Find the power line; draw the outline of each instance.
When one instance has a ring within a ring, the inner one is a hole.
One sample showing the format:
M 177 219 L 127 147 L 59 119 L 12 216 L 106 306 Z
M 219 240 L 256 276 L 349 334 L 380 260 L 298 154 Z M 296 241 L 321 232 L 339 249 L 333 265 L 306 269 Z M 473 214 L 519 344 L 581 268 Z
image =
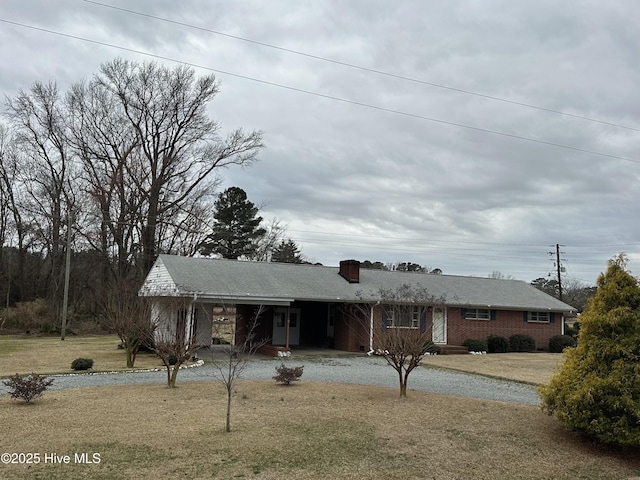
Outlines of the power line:
M 461 240 L 441 240 L 429 239 L 428 241 L 432 243 L 443 243 L 448 244 L 453 243 L 458 244 L 485 245 L 508 246 L 531 247 L 548 248 L 547 244 L 508 243 L 502 242 L 467 241 Z M 353 236 L 359 238 L 372 238 L 381 239 L 381 235 L 369 235 L 358 233 L 351 234 L 347 233 L 307 230 L 293 229 L 286 229 L 293 232 L 335 236 Z M 572 248 L 593 248 L 620 247 L 629 246 L 640 247 L 640 242 L 630 242 L 632 243 L 614 244 L 591 244 L 571 245 Z M 412 242 L 420 239 L 408 237 L 388 236 L 386 234 L 383 238 L 389 240 L 398 240 Z
M 82 0 L 87 3 L 140 16 L 221 36 L 301 56 L 335 64 L 346 67 L 393 78 L 474 96 L 556 114 L 624 129 L 640 132 L 640 128 L 622 125 L 593 118 L 539 106 L 527 103 L 515 101 L 499 97 L 418 79 L 342 61 L 316 55 L 238 36 L 191 24 L 133 10 L 106 4 L 92 0 Z
M 176 59 L 135 49 L 65 33 L 12 21 L 0 18 L 0 22 L 64 37 L 130 52 L 150 57 L 190 66 L 196 68 L 234 77 L 305 94 L 371 109 L 404 116 L 489 134 L 575 151 L 640 164 L 640 160 L 572 146 L 488 129 L 480 127 L 472 126 L 393 109 L 311 91 L 239 74 Z
M 363 241 L 356 238 L 351 241 L 337 241 L 329 239 L 312 239 L 300 238 L 296 240 L 300 243 L 347 247 L 357 247 L 370 250 L 383 252 L 394 251 L 408 252 L 425 255 L 456 256 L 462 255 L 476 257 L 499 258 L 511 258 L 535 260 L 540 258 L 539 253 L 525 250 L 503 250 L 480 249 L 462 248 L 454 246 L 439 246 L 429 245 L 430 241 L 426 241 L 422 242 L 414 239 L 411 245 L 399 245 L 397 244 L 389 245 L 370 243 L 363 243 Z M 580 263 L 599 264 L 603 263 L 599 260 L 585 260 Z M 544 246 L 540 244 L 540 250 L 542 250 Z M 543 270 L 549 270 L 547 267 Z

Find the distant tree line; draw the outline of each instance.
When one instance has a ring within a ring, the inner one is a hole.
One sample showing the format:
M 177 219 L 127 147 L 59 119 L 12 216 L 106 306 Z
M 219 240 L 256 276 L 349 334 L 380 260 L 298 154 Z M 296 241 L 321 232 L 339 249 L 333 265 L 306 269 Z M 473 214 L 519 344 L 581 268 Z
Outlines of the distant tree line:
M 441 269 L 424 266 L 411 262 L 389 262 L 385 263 L 380 261 L 375 261 L 365 260 L 360 263 L 361 268 L 382 270 L 389 271 L 413 272 L 440 275 L 443 273 Z

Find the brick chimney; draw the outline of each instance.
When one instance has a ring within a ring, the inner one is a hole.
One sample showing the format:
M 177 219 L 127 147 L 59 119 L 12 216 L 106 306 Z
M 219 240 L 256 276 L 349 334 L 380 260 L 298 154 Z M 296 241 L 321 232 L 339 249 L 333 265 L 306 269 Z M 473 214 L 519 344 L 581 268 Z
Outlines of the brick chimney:
M 356 260 L 344 260 L 340 262 L 339 274 L 350 283 L 359 283 L 359 278 L 360 262 Z

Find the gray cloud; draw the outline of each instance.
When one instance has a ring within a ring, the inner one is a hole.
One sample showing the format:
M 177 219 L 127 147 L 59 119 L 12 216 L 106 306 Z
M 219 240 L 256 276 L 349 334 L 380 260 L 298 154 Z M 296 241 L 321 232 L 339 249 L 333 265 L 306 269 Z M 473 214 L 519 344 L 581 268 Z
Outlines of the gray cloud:
M 386 261 L 412 261 L 442 268 L 445 273 L 484 275 L 496 270 L 527 280 L 549 274 L 551 244 L 563 243 L 568 274 L 592 282 L 611 256 L 622 250 L 630 253 L 632 271 L 640 272 L 640 228 L 637 220 L 640 197 L 639 132 L 359 70 L 74 0 L 54 2 L 8 0 L 0 17 L 300 89 L 429 118 L 632 159 L 627 161 L 488 133 L 327 99 L 219 73 L 221 91 L 209 110 L 227 131 L 240 126 L 264 130 L 267 147 L 254 167 L 226 171 L 223 186 L 240 185 L 254 202 L 264 205 L 263 216 L 281 218 L 309 258 L 330 265 L 345 257 Z M 614 3 L 566 1 L 516 2 L 497 0 L 471 3 L 459 1 L 430 3 L 416 1 L 240 2 L 114 2 L 110 4 L 398 75 L 640 129 L 640 71 L 637 67 L 640 5 L 631 0 Z M 118 56 L 147 61 L 142 55 L 0 23 L 1 89 L 8 96 L 38 80 L 55 80 L 63 88 L 98 71 L 100 63 Z

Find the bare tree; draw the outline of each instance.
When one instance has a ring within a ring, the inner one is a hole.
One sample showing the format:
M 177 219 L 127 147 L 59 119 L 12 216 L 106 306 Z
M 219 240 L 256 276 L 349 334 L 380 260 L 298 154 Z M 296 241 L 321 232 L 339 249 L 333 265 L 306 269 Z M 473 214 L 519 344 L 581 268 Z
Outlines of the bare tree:
M 204 190 L 193 195 L 181 205 L 176 205 L 166 212 L 165 219 L 158 227 L 159 249 L 165 253 L 193 257 L 198 251 L 200 246 L 210 232 L 210 224 L 207 220 L 210 216 L 210 212 L 212 208 L 208 194 Z
M 250 260 L 269 262 L 276 247 L 285 239 L 287 228 L 279 219 L 274 218 L 267 222 L 263 222 L 263 226 L 265 233 L 257 242 L 255 253 L 251 256 Z
M 104 322 L 106 327 L 118 336 L 126 352 L 127 367 L 134 367 L 136 356 L 141 346 L 152 339 L 156 326 L 151 318 L 149 305 L 145 298 L 139 297 L 137 293 L 139 285 L 134 281 L 121 280 L 110 283 L 105 290 L 103 297 Z
M 0 272 L 6 277 L 7 287 L 5 299 L 5 303 L 8 308 L 12 294 L 12 284 L 16 283 L 18 292 L 17 300 L 22 300 L 20 295 L 24 294 L 24 287 L 26 283 L 25 268 L 27 249 L 29 244 L 27 238 L 29 230 L 28 226 L 24 220 L 20 198 L 21 193 L 19 176 L 20 166 L 18 160 L 17 149 L 8 129 L 0 124 Z M 10 248 L 7 255 L 5 255 L 5 245 L 15 245 L 15 262 Z
M 578 279 L 577 279 L 571 277 L 563 279 L 563 301 L 568 304 L 576 308 L 580 313 L 585 309 L 590 298 L 594 297 L 597 291 L 597 287 L 588 284 Z
M 185 66 L 170 68 L 154 63 L 139 63 L 117 59 L 104 65 L 93 78 L 76 84 L 63 95 L 54 83 L 37 83 L 7 100 L 3 115 L 7 128 L 0 131 L 0 258 L 1 294 L 6 304 L 46 297 L 54 313 L 61 300 L 66 234 L 71 227 L 68 217 L 74 215 L 72 268 L 78 272 L 71 280 L 70 299 L 84 305 L 82 309 L 97 312 L 104 289 L 121 279 L 140 279 L 148 272 L 159 252 L 193 255 L 211 229 L 207 226 L 222 168 L 234 165 L 249 166 L 263 145 L 261 132 L 223 128 L 208 116 L 210 104 L 220 89 L 213 75 L 198 77 L 192 68 Z
M 167 384 L 169 388 L 175 388 L 178 371 L 182 365 L 195 355 L 200 346 L 193 337 L 186 341 L 179 336 L 173 335 L 168 335 L 165 331 L 155 336 L 154 351 L 162 359 L 167 371 Z
M 56 83 L 44 84 L 36 81 L 28 92 L 20 90 L 15 98 L 8 98 L 6 115 L 15 130 L 15 140 L 22 153 L 20 169 L 22 173 L 20 181 L 28 194 L 30 201 L 25 210 L 32 212 L 35 216 L 33 224 L 38 226 L 39 235 L 49 263 L 48 288 L 48 297 L 54 306 L 57 293 L 61 282 L 64 230 L 70 227 L 65 224 L 66 213 L 72 207 L 68 204 L 72 198 L 70 184 L 73 174 L 71 154 L 68 147 L 65 114 Z
M 165 219 L 166 215 L 192 195 L 212 194 L 219 180 L 216 174 L 222 167 L 233 165 L 249 165 L 263 145 L 261 131 L 246 133 L 241 129 L 233 131 L 223 139 L 219 134 L 220 126 L 206 115 L 207 105 L 220 90 L 213 75 L 196 78 L 194 69 L 182 65 L 171 69 L 154 63 L 140 63 L 117 59 L 103 65 L 93 82 L 94 87 L 108 92 L 116 102 L 128 125 L 135 133 L 140 145 L 138 160 L 143 177 L 132 176 L 139 194 L 145 201 L 145 209 L 141 224 L 141 240 L 142 272 L 148 272 L 157 254 L 158 227 Z
M 66 98 L 69 114 L 70 141 L 82 165 L 83 188 L 91 206 L 84 235 L 90 246 L 102 255 L 101 275 L 104 283 L 116 278 L 124 278 L 130 274 L 135 262 L 136 245 L 141 244 L 137 224 L 143 208 L 144 198 L 136 188 L 144 176 L 136 159 L 141 141 L 130 126 L 116 99 L 106 90 L 98 88 L 94 83 L 79 82 L 72 87 Z
M 368 329 L 369 320 L 372 316 L 373 309 L 381 308 L 381 323 L 377 328 L 374 324 L 373 343 L 374 352 L 384 357 L 387 362 L 398 374 L 400 393 L 400 397 L 406 397 L 408 378 L 411 372 L 419 365 L 424 356 L 431 352 L 435 352 L 437 348 L 431 339 L 431 332 L 427 327 L 427 315 L 430 309 L 443 303 L 444 299 L 434 297 L 425 288 L 403 285 L 396 289 L 380 289 L 380 301 L 355 304 L 344 309 L 344 313 L 353 320 L 358 327 Z
M 244 371 L 248 361 L 256 351 L 267 343 L 268 339 L 257 339 L 256 335 L 260 317 L 265 310 L 263 306 L 259 306 L 254 312 L 249 322 L 245 323 L 245 331 L 237 332 L 236 339 L 242 338 L 242 341 L 235 344 L 222 347 L 222 357 L 217 357 L 212 353 L 213 363 L 216 370 L 216 377 L 225 387 L 227 398 L 227 402 L 225 428 L 225 432 L 231 432 L 231 412 L 233 392 L 235 383 L 241 376 Z

